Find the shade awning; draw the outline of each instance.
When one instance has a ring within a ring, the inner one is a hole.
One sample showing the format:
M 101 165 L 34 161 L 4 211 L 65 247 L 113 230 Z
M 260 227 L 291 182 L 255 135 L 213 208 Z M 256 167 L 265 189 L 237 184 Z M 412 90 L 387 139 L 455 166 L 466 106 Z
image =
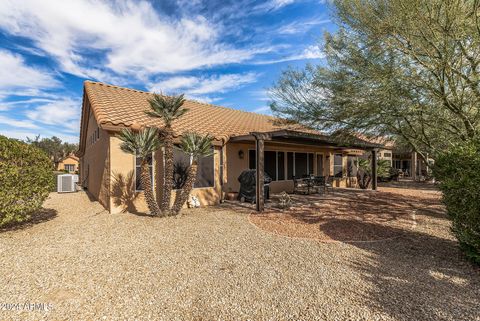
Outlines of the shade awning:
M 349 148 L 354 148 L 368 150 L 384 148 L 384 145 L 373 143 L 354 137 L 347 140 L 344 139 L 340 140 L 333 136 L 322 134 L 318 134 L 307 132 L 303 132 L 291 130 L 275 130 L 277 131 L 263 132 L 252 132 L 248 135 L 235 136 L 230 138 L 230 142 L 246 142 L 255 141 L 257 137 L 265 140 L 282 143 L 295 143 L 305 145 L 310 145 L 326 147 Z

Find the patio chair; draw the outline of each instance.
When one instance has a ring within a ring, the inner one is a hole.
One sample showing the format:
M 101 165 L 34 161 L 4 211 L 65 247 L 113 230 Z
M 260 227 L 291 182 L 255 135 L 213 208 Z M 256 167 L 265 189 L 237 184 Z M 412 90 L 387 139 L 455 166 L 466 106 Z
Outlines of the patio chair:
M 293 189 L 294 194 L 298 194 L 300 193 L 305 194 L 309 194 L 310 192 L 311 184 L 307 181 L 299 179 L 297 179 L 294 175 L 293 179 L 294 185 L 294 191 Z
M 322 176 L 317 176 L 315 179 L 315 185 L 319 191 L 320 191 L 322 188 L 324 193 L 327 192 L 329 192 L 329 189 L 333 191 L 333 177 L 329 176 L 328 177 Z

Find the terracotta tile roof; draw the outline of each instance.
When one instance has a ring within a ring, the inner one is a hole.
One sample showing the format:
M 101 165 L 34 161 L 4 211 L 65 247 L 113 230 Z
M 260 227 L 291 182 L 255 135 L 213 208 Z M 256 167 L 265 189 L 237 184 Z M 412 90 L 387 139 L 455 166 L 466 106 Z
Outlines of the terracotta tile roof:
M 297 125 L 281 126 L 274 124 L 275 118 L 270 116 L 202 103 L 188 99 L 184 106 L 190 110 L 180 119 L 172 124 L 176 136 L 180 136 L 184 132 L 193 130 L 203 135 L 209 134 L 218 140 L 226 141 L 233 136 L 245 135 L 254 132 L 266 132 L 281 129 L 288 129 L 320 133 Z M 156 127 L 163 127 L 161 119 L 150 117 L 144 113 L 151 108 L 147 100 L 152 94 L 150 93 L 96 82 L 86 81 L 84 84 L 85 92 L 97 121 L 102 128 L 114 126 L 123 127 L 129 127 L 136 123 L 143 126 Z
M 356 135 L 358 138 L 371 143 L 382 145 L 386 149 L 393 149 L 395 146 L 395 141 L 389 138 L 382 136 L 368 136 L 364 134 L 358 133 Z

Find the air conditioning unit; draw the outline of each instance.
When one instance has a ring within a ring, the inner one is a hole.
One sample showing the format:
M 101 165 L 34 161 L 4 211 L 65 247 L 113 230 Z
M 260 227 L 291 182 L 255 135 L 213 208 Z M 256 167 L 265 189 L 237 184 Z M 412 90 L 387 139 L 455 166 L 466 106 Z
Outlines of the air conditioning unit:
M 57 191 L 58 193 L 71 192 L 75 192 L 77 191 L 76 186 L 77 181 L 78 183 L 78 175 L 70 174 L 63 174 L 57 176 Z

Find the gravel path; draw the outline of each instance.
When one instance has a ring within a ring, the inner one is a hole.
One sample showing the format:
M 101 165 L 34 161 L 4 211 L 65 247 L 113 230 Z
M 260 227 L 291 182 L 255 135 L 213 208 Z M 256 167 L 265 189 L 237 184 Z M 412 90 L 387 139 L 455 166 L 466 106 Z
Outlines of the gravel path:
M 314 239 L 325 242 L 365 242 L 385 240 L 416 232 L 428 234 L 432 236 L 454 240 L 453 236 L 449 231 L 450 221 L 446 219 L 446 211 L 441 202 L 441 192 L 434 190 L 410 189 L 401 188 L 381 187 L 376 191 L 341 188 L 336 188 L 334 193 L 328 193 L 304 195 L 291 195 L 291 207 L 287 209 L 279 209 L 275 194 L 267 204 L 266 210 L 260 214 L 253 212 L 250 216 L 250 221 L 261 229 L 280 235 L 292 237 Z
M 0 320 L 115 320 L 229 320 L 236 319 L 271 320 L 480 320 L 480 271 L 464 261 L 451 238 L 435 236 L 426 232 L 412 232 L 394 240 L 360 244 L 326 243 L 282 237 L 261 230 L 250 224 L 246 213 L 226 207 L 190 210 L 181 218 L 158 219 L 130 214 L 107 214 L 99 204 L 90 201 L 84 193 L 69 194 L 51 194 L 44 207 L 57 215 L 44 222 L 18 230 L 0 232 Z M 49 311 L 41 311 L 24 303 L 51 304 Z M 7 304 L 21 303 L 12 310 Z

